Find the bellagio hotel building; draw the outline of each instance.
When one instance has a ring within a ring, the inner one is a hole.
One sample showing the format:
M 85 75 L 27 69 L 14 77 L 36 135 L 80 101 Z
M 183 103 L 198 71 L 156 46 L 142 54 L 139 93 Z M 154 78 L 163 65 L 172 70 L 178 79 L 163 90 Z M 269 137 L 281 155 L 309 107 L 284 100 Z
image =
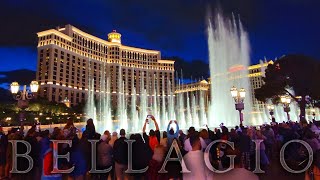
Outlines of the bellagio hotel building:
M 37 33 L 38 37 L 38 51 L 37 80 L 40 84 L 40 96 L 48 99 L 49 101 L 60 102 L 67 100 L 73 105 L 84 103 L 88 95 L 89 85 L 93 87 L 96 95 L 100 92 L 102 81 L 109 80 L 110 89 L 110 93 L 116 95 L 121 92 L 130 96 L 133 92 L 134 86 L 138 96 L 142 89 L 146 90 L 147 95 L 151 96 L 156 94 L 159 95 L 169 96 L 174 90 L 174 61 L 168 60 L 162 60 L 160 51 L 143 49 L 134 47 L 126 46 L 121 43 L 121 35 L 115 31 L 108 34 L 107 40 L 99 38 L 82 31 L 71 25 L 67 25 L 62 28 L 51 29 Z M 123 85 L 124 93 L 119 86 L 120 78 Z

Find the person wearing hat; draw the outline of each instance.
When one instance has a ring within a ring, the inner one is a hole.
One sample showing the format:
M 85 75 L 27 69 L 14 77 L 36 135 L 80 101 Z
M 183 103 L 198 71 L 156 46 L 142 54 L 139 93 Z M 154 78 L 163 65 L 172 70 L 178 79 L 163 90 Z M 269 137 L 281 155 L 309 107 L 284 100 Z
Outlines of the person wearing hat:
M 116 178 L 117 180 L 121 180 L 128 179 L 128 177 L 126 173 L 124 172 L 127 170 L 128 158 L 128 144 L 124 141 L 128 139 L 125 136 L 126 134 L 124 129 L 121 129 L 120 132 L 120 138 L 115 141 L 113 146 L 114 154 L 115 168 Z

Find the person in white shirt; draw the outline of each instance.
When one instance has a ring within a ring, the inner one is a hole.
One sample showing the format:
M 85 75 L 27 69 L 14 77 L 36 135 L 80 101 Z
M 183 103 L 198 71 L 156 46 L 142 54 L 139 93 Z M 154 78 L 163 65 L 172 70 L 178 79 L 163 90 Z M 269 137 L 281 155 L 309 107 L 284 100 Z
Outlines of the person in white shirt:
M 190 138 L 187 138 L 184 142 L 184 150 L 188 152 L 192 150 L 192 147 L 190 142 Z M 200 137 L 201 149 L 203 152 L 206 149 L 207 145 L 204 140 Z M 188 137 L 192 136 L 194 133 L 198 133 L 196 132 L 194 127 L 190 127 L 188 131 Z
M 212 173 L 207 167 L 204 160 L 204 153 L 203 153 L 200 139 L 197 133 L 192 134 L 189 139 L 192 149 L 192 150 L 187 153 L 183 158 L 185 162 L 186 166 L 186 168 L 190 171 L 192 172 L 188 173 L 183 173 L 183 180 L 193 180 L 197 179 L 206 180 L 213 179 Z
M 185 140 L 184 145 L 184 150 L 188 152 L 191 151 L 192 151 L 192 147 L 190 142 L 190 138 L 189 138 Z M 201 150 L 204 151 L 207 147 L 207 145 L 203 139 L 203 138 L 200 137 L 199 139 L 200 141 Z

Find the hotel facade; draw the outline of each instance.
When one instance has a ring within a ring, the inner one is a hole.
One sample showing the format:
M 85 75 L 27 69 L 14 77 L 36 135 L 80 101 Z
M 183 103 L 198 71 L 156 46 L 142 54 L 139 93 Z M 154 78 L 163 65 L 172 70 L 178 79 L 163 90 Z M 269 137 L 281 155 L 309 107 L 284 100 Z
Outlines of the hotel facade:
M 161 59 L 161 55 L 160 51 L 143 49 L 134 47 L 126 46 L 121 43 L 121 34 L 114 31 L 108 34 L 107 40 L 99 38 L 82 31 L 71 25 L 64 26 L 66 27 L 47 30 L 37 33 L 38 37 L 38 49 L 37 80 L 40 84 L 40 96 L 46 98 L 50 101 L 61 102 L 68 100 L 72 107 L 80 103 L 84 103 L 88 96 L 90 89 L 97 95 L 105 90 L 104 81 L 108 80 L 109 88 L 107 93 L 112 93 L 113 105 L 117 103 L 116 97 L 119 93 L 123 93 L 129 96 L 135 91 L 138 97 L 140 92 L 145 90 L 148 96 L 156 95 L 167 96 L 175 92 L 174 75 L 174 61 Z
M 263 84 L 263 78 L 265 75 L 265 70 L 269 64 L 273 64 L 273 60 L 267 61 L 263 61 L 261 60 L 259 64 L 252 65 L 248 67 L 248 78 L 249 76 L 251 91 L 250 89 L 251 94 L 250 94 L 252 101 L 253 107 L 253 111 L 256 112 L 264 111 L 265 105 L 263 102 L 259 101 L 255 98 L 255 94 L 254 90 L 260 88 Z M 176 87 L 175 95 L 176 94 L 182 94 L 180 93 L 187 94 L 185 93 L 192 94 L 197 94 L 198 96 L 201 94 L 205 96 L 206 103 L 210 99 L 211 87 L 211 82 L 210 78 L 207 80 L 202 80 L 197 82 L 181 85 Z M 231 94 L 230 97 L 231 99 Z M 207 103 L 205 104 L 208 105 Z

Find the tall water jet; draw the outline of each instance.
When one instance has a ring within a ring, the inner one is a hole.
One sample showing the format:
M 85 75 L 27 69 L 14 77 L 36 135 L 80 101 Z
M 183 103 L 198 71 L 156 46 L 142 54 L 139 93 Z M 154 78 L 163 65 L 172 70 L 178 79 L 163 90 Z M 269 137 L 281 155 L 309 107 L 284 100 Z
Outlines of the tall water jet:
M 248 75 L 248 68 L 250 60 L 250 48 L 247 33 L 243 30 L 241 22 L 236 23 L 235 18 L 229 19 L 225 19 L 218 13 L 213 20 L 210 16 L 208 19 L 208 37 L 209 57 L 211 88 L 211 92 L 210 121 L 209 126 L 217 126 L 222 122 L 227 126 L 233 126 L 239 124 L 239 114 L 234 108 L 235 103 L 230 94 L 230 88 L 234 86 L 245 89 L 247 93 L 245 100 L 244 120 L 244 124 L 253 124 L 250 114 L 252 110 L 251 91 Z
M 137 100 L 136 96 L 136 91 L 135 86 L 132 91 L 131 100 L 131 118 L 132 132 L 137 132 L 139 127 L 139 118 L 137 110 L 137 106 L 136 102 Z
M 105 71 L 105 61 L 100 67 L 100 75 L 99 82 L 100 90 L 98 96 L 98 115 L 98 123 L 96 128 L 99 132 L 104 131 L 102 130 L 106 127 L 103 124 L 104 121 L 106 121 L 104 114 L 105 114 L 105 110 L 106 102 L 105 103 L 106 97 L 106 92 L 105 94 L 106 88 Z
M 110 81 L 108 77 L 106 80 L 106 85 L 104 91 L 103 108 L 103 120 L 105 129 L 113 130 L 112 112 L 111 107 L 111 98 L 110 85 Z
M 120 127 L 124 129 L 128 129 L 128 124 L 127 107 L 127 97 L 124 90 L 124 84 L 122 84 L 121 89 L 122 87 L 120 94 L 119 92 L 120 100 Z
M 162 112 L 161 117 L 162 117 L 160 122 L 161 124 L 161 126 L 164 130 L 166 126 L 168 121 L 166 107 L 166 99 L 164 94 L 164 90 L 162 93 Z
M 178 93 L 176 97 L 177 99 L 177 105 L 178 119 L 177 119 L 180 125 L 181 129 L 185 129 L 186 127 L 186 120 L 185 113 L 184 98 L 184 94 L 182 93 Z M 181 88 L 180 79 L 179 82 L 178 89 L 180 90 Z
M 118 91 L 117 114 L 119 122 L 119 128 L 122 129 L 127 129 L 128 127 L 128 122 L 127 109 L 126 96 L 124 88 L 124 83 L 122 77 L 122 70 L 123 69 L 119 68 L 118 89 Z
M 194 95 L 193 94 L 191 102 L 192 110 L 191 109 L 192 117 L 192 125 L 197 128 L 200 127 L 199 120 L 198 111 L 197 113 L 198 109 L 198 106 L 196 102 L 196 96 Z
M 200 121 L 201 125 L 200 123 L 201 127 L 203 125 L 208 125 L 206 110 L 205 101 L 205 96 L 203 91 L 200 91 L 199 103 L 200 113 L 199 111 L 200 115 L 200 117 L 201 123 Z
M 168 122 L 167 112 L 166 103 L 165 90 L 164 86 L 165 88 L 164 81 L 164 76 L 162 76 L 162 98 L 161 111 L 162 109 L 161 114 L 161 119 L 160 123 L 162 128 L 165 129 Z
M 160 119 L 160 115 L 159 102 L 158 104 L 159 99 L 157 95 L 157 92 L 155 86 L 154 87 L 152 97 L 152 109 L 153 113 L 152 113 L 157 120 L 159 121 Z M 153 80 L 155 83 L 155 77 L 154 75 Z
M 94 123 L 96 124 L 97 122 L 96 112 L 95 97 L 95 91 L 94 84 L 95 82 L 93 77 L 92 77 L 91 60 L 90 58 L 89 60 L 88 67 L 89 71 L 88 76 L 88 88 L 87 99 L 85 107 L 85 114 L 86 114 L 88 118 L 92 118 Z
M 187 100 L 186 104 L 187 102 L 186 109 L 186 120 L 187 126 L 190 126 L 192 123 L 192 116 L 191 112 L 190 99 L 188 91 L 186 95 L 187 96 Z
M 94 79 L 90 80 L 89 80 L 87 100 L 85 108 L 85 113 L 89 119 L 90 118 L 94 120 L 93 121 L 96 125 L 97 123 L 96 109 L 95 102 L 95 96 L 94 83 Z
M 143 122 L 144 124 L 144 120 L 147 116 L 149 114 L 148 109 L 148 99 L 147 92 L 145 88 L 144 79 L 143 80 L 144 76 L 144 74 L 145 73 L 141 72 L 141 78 L 142 76 L 140 87 L 140 104 L 139 113 L 140 111 L 139 117 L 141 118 L 139 122 L 139 127 L 143 128 L 142 127 Z
M 174 97 L 175 97 L 171 89 L 171 82 L 172 81 L 168 80 L 168 86 L 167 90 L 168 94 L 168 109 L 169 107 L 168 112 L 169 110 L 168 120 L 174 120 L 176 119 L 175 110 Z

